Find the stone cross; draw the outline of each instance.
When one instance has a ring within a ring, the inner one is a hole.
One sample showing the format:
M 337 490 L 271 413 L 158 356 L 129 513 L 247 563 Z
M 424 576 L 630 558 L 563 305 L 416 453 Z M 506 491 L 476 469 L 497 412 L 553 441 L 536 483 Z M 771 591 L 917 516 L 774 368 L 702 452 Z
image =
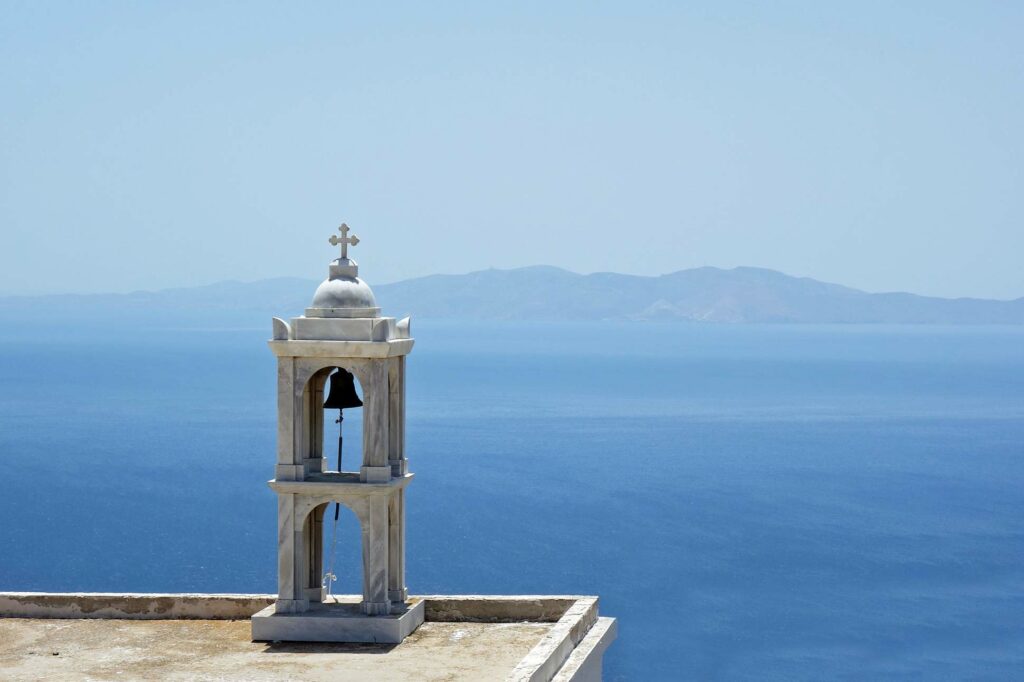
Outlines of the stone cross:
M 336 246 L 339 244 L 341 245 L 341 259 L 347 259 L 347 250 L 349 245 L 355 246 L 359 243 L 359 239 L 354 233 L 350 238 L 348 235 L 350 229 L 347 224 L 343 223 L 338 229 L 341 233 L 341 239 L 335 235 L 331 235 L 329 239 L 330 244 Z

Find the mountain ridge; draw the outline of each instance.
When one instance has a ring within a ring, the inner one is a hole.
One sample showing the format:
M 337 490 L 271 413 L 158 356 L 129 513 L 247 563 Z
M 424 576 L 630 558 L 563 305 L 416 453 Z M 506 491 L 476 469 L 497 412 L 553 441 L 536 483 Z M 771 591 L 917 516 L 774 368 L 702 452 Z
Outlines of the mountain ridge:
M 462 274 L 433 274 L 372 287 L 385 314 L 437 318 L 516 320 L 671 320 L 726 323 L 801 323 L 1024 324 L 1024 297 L 1010 300 L 929 297 L 903 292 L 872 293 L 807 277 L 794 277 L 772 269 L 744 266 L 728 269 L 707 266 L 651 276 L 606 272 L 579 274 L 550 264 L 508 269 L 491 268 Z M 60 294 L 0 297 L 0 315 L 25 320 L 42 319 L 55 316 L 63 319 L 108 318 L 116 314 L 137 319 L 185 318 L 199 322 L 220 319 L 255 320 L 268 315 L 289 316 L 301 314 L 319 281 L 292 277 L 280 277 L 247 282 L 228 280 L 199 286 L 112 294 Z

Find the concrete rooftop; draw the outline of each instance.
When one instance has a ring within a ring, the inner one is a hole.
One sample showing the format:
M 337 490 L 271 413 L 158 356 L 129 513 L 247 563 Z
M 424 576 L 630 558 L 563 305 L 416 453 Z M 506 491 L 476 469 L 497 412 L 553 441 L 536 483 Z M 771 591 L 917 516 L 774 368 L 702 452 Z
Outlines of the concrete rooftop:
M 589 597 L 455 597 L 443 596 L 423 597 L 427 621 L 399 645 L 252 642 L 249 615 L 273 601 L 274 595 L 177 595 L 0 593 L 0 677 L 4 680 L 359 680 L 392 681 L 599 680 L 602 654 L 615 635 L 615 619 L 597 617 L 597 600 Z
M 518 664 L 551 629 L 551 623 L 477 623 L 427 622 L 399 645 L 277 643 L 271 644 L 250 642 L 250 621 L 198 620 L 0 619 L 0 677 L 6 680 L 130 680 L 151 679 L 174 680 L 370 680 L 477 681 L 506 679 Z

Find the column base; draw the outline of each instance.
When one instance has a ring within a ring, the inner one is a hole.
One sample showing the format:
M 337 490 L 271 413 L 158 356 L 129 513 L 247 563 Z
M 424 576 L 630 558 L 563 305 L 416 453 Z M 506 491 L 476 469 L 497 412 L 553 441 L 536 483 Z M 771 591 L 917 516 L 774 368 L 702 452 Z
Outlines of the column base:
M 301 613 L 307 611 L 311 602 L 307 599 L 278 599 L 275 603 L 268 608 L 273 610 L 278 613 L 289 614 Z
M 417 599 L 392 605 L 391 612 L 385 615 L 370 615 L 362 614 L 358 597 L 346 598 L 331 597 L 329 601 L 321 604 L 310 604 L 309 610 L 303 613 L 287 613 L 275 612 L 275 607 L 271 605 L 252 616 L 252 641 L 258 641 L 389 643 L 400 643 L 424 622 L 424 601 Z
M 360 469 L 360 481 L 364 483 L 389 483 L 392 477 L 391 466 L 362 466 Z
M 384 615 L 389 615 L 392 610 L 392 605 L 390 601 L 382 602 L 368 602 L 364 601 L 360 603 L 360 610 L 363 614 L 371 616 Z

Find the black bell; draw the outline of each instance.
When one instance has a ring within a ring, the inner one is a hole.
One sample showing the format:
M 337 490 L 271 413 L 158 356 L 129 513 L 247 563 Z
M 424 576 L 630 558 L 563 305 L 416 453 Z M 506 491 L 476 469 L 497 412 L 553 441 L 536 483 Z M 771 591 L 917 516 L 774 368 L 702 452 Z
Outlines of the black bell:
M 363 405 L 355 390 L 353 375 L 344 369 L 340 369 L 330 377 L 330 385 L 327 398 L 322 406 L 326 409 L 342 409 L 358 407 Z

